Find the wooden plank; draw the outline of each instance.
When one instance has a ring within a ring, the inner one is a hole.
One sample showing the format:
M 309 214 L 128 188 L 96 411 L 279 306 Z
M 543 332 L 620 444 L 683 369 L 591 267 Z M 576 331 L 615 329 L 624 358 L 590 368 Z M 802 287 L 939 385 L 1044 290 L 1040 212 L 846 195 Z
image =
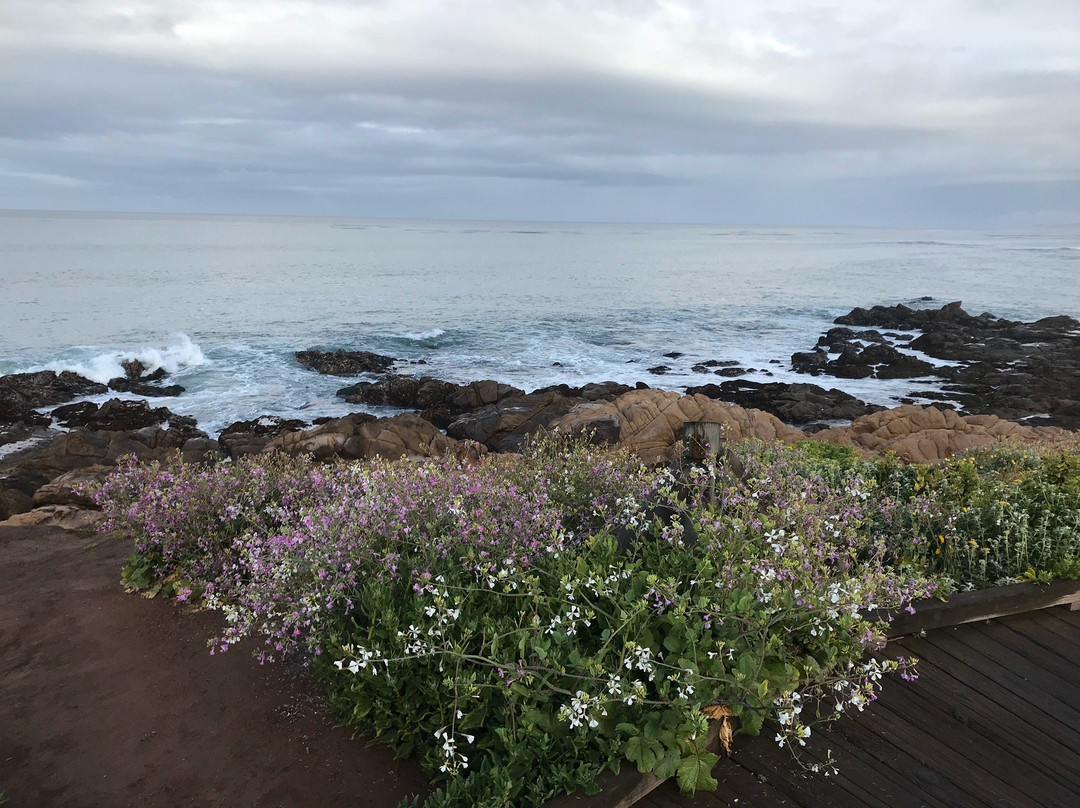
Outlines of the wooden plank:
M 979 805 L 1036 806 L 1027 795 L 996 775 L 993 771 L 960 755 L 933 732 L 909 722 L 906 717 L 889 709 L 880 699 L 875 705 L 874 712 L 867 717 L 867 724 L 876 725 L 877 731 L 885 733 L 891 743 L 908 751 L 922 766 L 935 769 L 943 778 L 968 795 Z
M 933 633 L 927 636 L 927 641 L 946 651 L 970 667 L 983 672 L 990 678 L 1031 703 L 1049 717 L 1072 727 L 1080 726 L 1080 712 L 1061 700 L 1053 691 L 1056 679 L 1033 667 L 1025 669 L 1025 675 L 1019 674 L 992 657 L 978 652 L 961 642 L 948 630 Z
M 749 771 L 785 794 L 797 804 L 811 806 L 815 808 L 859 808 L 859 803 L 853 800 L 852 796 L 831 779 L 798 770 L 790 752 L 763 738 L 758 738 L 756 743 L 735 750 L 733 759 Z M 775 733 L 775 728 L 766 730 L 771 738 Z M 874 803 L 871 808 L 879 808 L 879 803 Z
M 890 726 L 877 718 L 874 706 L 851 721 L 839 721 L 832 725 L 830 733 L 841 737 L 854 746 L 862 748 L 881 766 L 890 770 L 898 777 L 908 779 L 923 793 L 951 808 L 985 808 L 985 803 L 945 777 L 940 766 L 929 767 L 901 742 L 897 742 Z
M 1080 707 L 1080 669 L 1060 656 L 1052 653 L 1043 653 L 1039 646 L 998 621 L 969 624 L 955 634 L 956 638 L 984 653 L 993 655 L 1004 662 L 1008 660 L 1017 660 L 1016 664 L 1008 663 L 1015 672 L 1022 672 L 1022 666 L 1035 665 L 1041 670 L 1055 677 L 1060 683 L 1056 691 L 1061 698 L 1075 707 Z
M 1075 626 L 1066 620 L 1061 619 L 1056 609 L 1049 609 L 1044 611 L 1036 612 L 1031 615 L 1032 620 L 1060 637 L 1063 645 L 1075 646 L 1080 640 L 1080 634 Z M 1070 617 L 1072 613 L 1065 612 Z
M 958 661 L 945 651 L 931 644 L 924 638 L 907 637 L 902 641 L 907 650 L 923 660 L 920 664 L 931 663 L 941 672 L 946 674 L 956 682 L 955 695 L 964 692 L 987 698 L 1000 707 L 1006 709 L 1021 720 L 1026 720 L 1042 732 L 1068 748 L 1076 747 L 1076 728 L 1055 720 L 1033 721 L 1035 706 L 1030 701 L 1016 694 L 982 672 Z
M 859 785 L 866 791 L 879 797 L 891 808 L 953 808 L 948 804 L 939 800 L 913 779 L 896 773 L 890 767 L 883 765 L 861 745 L 855 746 L 834 730 L 836 723 L 832 722 L 816 729 L 817 746 L 834 752 L 839 772 L 835 777 L 841 781 L 850 781 Z M 858 716 L 846 716 L 842 722 L 858 722 Z
M 945 670 L 964 687 L 972 689 L 976 693 L 987 695 L 997 704 L 1004 705 L 1017 716 L 1025 717 L 1043 731 L 1068 746 L 1075 745 L 1076 729 L 1067 723 L 1050 716 L 1040 707 L 1040 701 L 1030 693 L 1018 693 L 989 674 L 958 660 L 948 652 L 930 641 L 930 637 L 924 638 L 907 637 L 903 643 L 917 656 L 932 663 Z
M 888 637 L 895 637 L 1009 615 L 1048 608 L 1080 601 L 1080 580 L 1057 580 L 1048 585 L 1026 583 L 953 594 L 945 601 L 934 599 L 921 600 L 913 604 L 916 611 L 914 615 L 903 611 L 897 613 L 875 612 L 873 616 L 884 620 L 890 613 L 893 618 L 886 631 Z
M 985 625 L 992 625 L 1011 632 L 1026 641 L 1031 647 L 1033 653 L 1038 653 L 1040 657 L 1053 656 L 1058 659 L 1064 660 L 1066 664 L 1080 666 L 1080 643 L 1073 643 L 1043 626 L 1039 620 L 1035 619 L 1041 612 L 998 619 Z
M 1050 777 L 1075 789 L 1080 793 L 1080 756 L 1076 755 L 1072 745 L 1064 743 L 1031 722 L 1031 707 L 1005 691 L 1005 695 L 1016 700 L 1009 707 L 994 700 L 995 691 L 979 691 L 954 679 L 948 672 L 923 659 L 918 667 L 920 676 L 914 687 L 920 697 L 948 712 L 963 724 L 1006 748 L 1013 745 L 1029 764 L 1039 768 Z M 1059 733 L 1072 739 L 1077 733 L 1064 731 Z
M 1063 624 L 1066 630 L 1075 641 L 1080 624 L 1075 613 L 1067 609 L 1050 609 L 1046 612 L 1048 619 Z
M 891 713 L 896 721 L 910 726 L 941 742 L 953 754 L 947 765 L 954 766 L 959 758 L 963 758 L 1019 793 L 1026 794 L 1032 805 L 1052 807 L 1066 804 L 1076 791 L 1031 765 L 1009 745 L 1001 745 L 984 735 L 973 730 L 911 688 L 905 687 L 895 682 L 889 682 L 878 707 L 879 711 Z

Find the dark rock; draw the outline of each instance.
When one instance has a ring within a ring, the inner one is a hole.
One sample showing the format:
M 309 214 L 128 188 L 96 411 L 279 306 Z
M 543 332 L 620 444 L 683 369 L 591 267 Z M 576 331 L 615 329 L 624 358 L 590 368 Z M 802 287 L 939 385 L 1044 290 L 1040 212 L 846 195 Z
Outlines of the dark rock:
M 674 351 L 663 354 L 664 358 L 677 359 L 681 357 L 684 356 L 684 353 L 677 351 Z
M 447 434 L 452 438 L 473 440 L 486 446 L 491 450 L 503 452 L 520 450 L 529 437 L 569 412 L 581 399 L 566 397 L 557 392 L 543 393 L 509 397 L 461 416 L 448 427 Z
M 658 365 L 650 368 L 647 368 L 647 372 L 651 373 L 655 375 L 662 375 L 672 370 L 673 369 L 666 365 Z
M 107 393 L 107 387 L 68 371 L 58 374 L 52 371 L 33 372 L 0 376 L 0 418 L 11 421 L 33 418 L 32 410 L 62 403 L 81 396 Z
M 128 431 L 167 423 L 180 417 L 163 407 L 152 409 L 145 400 L 132 400 L 110 399 L 99 406 L 88 402 L 82 402 L 58 407 L 52 411 L 52 415 L 66 427 L 84 427 L 96 431 Z
M 715 371 L 715 375 L 723 377 L 732 378 L 740 376 L 749 372 L 747 369 L 739 367 L 724 367 L 726 368 L 721 368 Z
M 824 420 L 852 420 L 862 416 L 885 408 L 868 404 L 838 389 L 827 389 L 811 384 L 763 383 L 745 380 L 740 380 L 687 388 L 688 395 L 699 394 L 747 408 L 759 409 L 774 415 L 786 423 L 798 425 Z
M 207 436 L 189 438 L 181 446 L 181 455 L 185 463 L 194 464 L 212 464 L 224 459 L 225 455 L 218 441 L 212 439 Z
M 252 420 L 234 423 L 228 426 L 219 434 L 218 443 L 222 451 L 232 459 L 243 455 L 259 453 L 274 438 L 281 434 L 303 430 L 307 426 L 306 422 L 295 419 L 286 419 L 273 415 L 264 415 Z
M 641 390 L 650 389 L 650 386 L 646 383 L 642 381 L 635 382 L 634 388 L 637 390 Z
M 1010 321 L 985 313 L 972 317 L 957 301 L 936 309 L 912 309 L 903 305 L 854 310 L 835 321 L 839 325 L 917 330 L 923 332 L 909 342 L 909 347 L 929 356 L 961 364 L 934 368 L 930 363 L 895 350 L 892 346 L 868 346 L 853 357 L 849 342 L 838 359 L 823 365 L 802 359 L 794 369 L 802 372 L 850 377 L 861 366 L 870 366 L 876 378 L 914 378 L 932 373 L 947 379 L 946 391 L 968 414 L 993 415 L 1010 420 L 1037 419 L 1042 423 L 1072 429 L 1080 428 L 1080 420 L 1075 409 L 1080 398 L 1080 321 L 1066 316 L 1047 317 L 1033 322 Z
M 566 397 L 579 398 L 589 401 L 609 400 L 633 389 L 631 386 L 611 381 L 589 383 L 580 387 L 574 387 L 564 384 L 550 386 L 532 391 L 531 395 L 542 394 L 552 392 L 557 392 Z
M 347 376 L 356 376 L 366 373 L 384 373 L 390 370 L 397 359 L 367 351 L 347 351 L 339 349 L 335 351 L 327 352 L 316 350 L 299 351 L 294 354 L 299 363 L 326 375 Z
M 173 397 L 181 394 L 186 390 L 182 385 L 176 385 L 160 386 L 137 380 L 133 381 L 123 377 L 118 377 L 109 381 L 108 388 L 114 391 L 152 397 Z
M 140 361 L 136 359 L 131 359 L 120 363 L 125 373 L 125 378 L 130 381 L 135 381 L 140 379 L 147 370 L 146 366 Z
M 808 352 L 797 352 L 792 354 L 791 361 L 792 369 L 797 372 L 813 375 L 818 375 L 824 372 L 828 366 L 829 362 L 829 358 L 827 352 L 820 348 L 816 348 L 812 351 Z

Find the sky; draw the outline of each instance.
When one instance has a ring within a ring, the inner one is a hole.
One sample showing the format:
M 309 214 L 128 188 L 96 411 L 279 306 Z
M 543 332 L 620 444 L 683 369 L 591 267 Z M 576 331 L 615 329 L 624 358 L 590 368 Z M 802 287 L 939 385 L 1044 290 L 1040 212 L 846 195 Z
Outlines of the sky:
M 561 221 L 619 221 L 995 228 L 1080 224 L 1080 2 L 1073 0 L 781 0 L 702 2 L 627 0 L 1 0 L 0 5 L 0 208 L 68 210 Z

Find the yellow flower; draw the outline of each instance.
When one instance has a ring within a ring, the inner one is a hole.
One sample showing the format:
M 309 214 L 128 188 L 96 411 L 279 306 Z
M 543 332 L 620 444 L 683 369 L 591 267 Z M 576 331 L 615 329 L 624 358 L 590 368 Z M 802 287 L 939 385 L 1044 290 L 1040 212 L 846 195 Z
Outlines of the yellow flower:
M 939 540 L 942 545 L 945 541 L 945 540 L 944 536 L 939 534 Z
M 942 551 L 939 547 L 935 552 L 936 555 L 940 555 L 942 552 Z
M 977 543 L 975 540 L 974 540 L 970 540 L 970 545 L 974 547 L 979 545 Z

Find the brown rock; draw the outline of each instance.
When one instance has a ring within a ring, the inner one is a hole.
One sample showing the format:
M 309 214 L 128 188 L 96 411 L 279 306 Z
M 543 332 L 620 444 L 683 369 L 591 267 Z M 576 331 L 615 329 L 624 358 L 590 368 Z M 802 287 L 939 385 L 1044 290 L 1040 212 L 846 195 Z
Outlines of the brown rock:
M 1008 439 L 1024 442 L 1032 442 L 1063 437 L 1067 432 L 1057 427 L 1032 427 L 1004 420 L 991 415 L 961 416 L 952 410 L 909 405 L 864 416 L 853 422 L 851 426 L 822 430 L 812 436 L 812 440 L 824 440 L 835 444 L 853 446 L 868 454 L 883 454 L 891 451 L 908 463 L 937 463 L 958 452 Z
M 443 434 L 428 421 L 412 413 L 406 413 L 394 417 L 377 419 L 360 425 L 355 434 L 344 443 L 340 453 L 347 458 L 364 459 L 384 458 L 391 459 L 407 458 L 414 459 L 443 456 L 454 452 L 457 442 Z
M 12 516 L 0 525 L 7 527 L 14 527 L 40 525 L 54 526 L 67 530 L 83 530 L 93 528 L 105 517 L 100 511 L 81 508 L 69 505 L 47 505 L 39 508 Z
M 683 424 L 695 421 L 709 421 L 723 424 L 729 441 L 752 437 L 793 442 L 804 438 L 803 433 L 784 424 L 774 416 L 757 410 L 750 410 L 716 401 L 702 395 L 682 396 L 674 392 L 655 390 L 639 390 L 624 394 L 613 401 L 602 404 L 588 403 L 578 405 L 568 414 L 552 425 L 560 430 L 572 434 L 597 433 L 612 437 L 618 425 L 618 442 L 637 454 L 648 463 L 671 459 L 672 448 L 680 437 Z
M 89 468 L 66 472 L 38 489 L 33 496 L 34 508 L 46 505 L 67 505 L 82 508 L 97 509 L 97 505 L 84 489 L 102 481 L 109 468 L 105 466 L 94 466 Z

